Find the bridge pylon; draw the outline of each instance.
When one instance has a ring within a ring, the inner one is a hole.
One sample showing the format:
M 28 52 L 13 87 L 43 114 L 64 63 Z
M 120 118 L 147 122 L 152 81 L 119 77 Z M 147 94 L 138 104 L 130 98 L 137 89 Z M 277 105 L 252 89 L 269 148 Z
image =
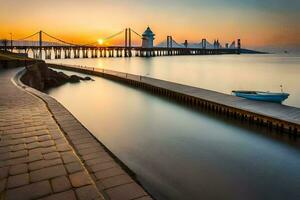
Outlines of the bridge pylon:
M 42 33 L 43 33 L 40 29 L 39 34 L 39 59 L 42 59 Z
M 126 28 L 125 31 L 125 49 L 124 53 L 125 55 L 123 56 L 127 57 L 131 57 L 132 56 L 131 45 L 131 28 Z

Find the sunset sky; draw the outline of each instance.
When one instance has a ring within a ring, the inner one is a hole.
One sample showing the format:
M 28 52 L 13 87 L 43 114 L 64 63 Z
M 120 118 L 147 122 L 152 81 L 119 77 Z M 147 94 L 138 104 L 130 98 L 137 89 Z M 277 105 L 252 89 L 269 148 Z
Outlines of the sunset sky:
M 186 39 L 191 42 L 199 42 L 203 37 L 209 40 L 218 39 L 222 42 L 229 42 L 241 37 L 243 47 L 254 48 L 264 48 L 268 47 L 277 48 L 295 48 L 300 47 L 300 0 L 249 0 L 245 1 L 237 0 L 149 0 L 51 0 L 44 1 L 40 0 L 1 0 L 0 15 L 0 38 L 9 38 L 9 32 L 13 33 L 14 38 L 21 38 L 37 31 L 42 30 L 60 38 L 73 42 L 86 43 L 93 42 L 100 38 L 104 38 L 129 26 L 141 34 L 149 24 L 156 35 L 156 44 L 164 40 L 167 35 L 172 35 L 176 41 L 182 42 Z M 121 37 L 115 40 L 121 40 Z

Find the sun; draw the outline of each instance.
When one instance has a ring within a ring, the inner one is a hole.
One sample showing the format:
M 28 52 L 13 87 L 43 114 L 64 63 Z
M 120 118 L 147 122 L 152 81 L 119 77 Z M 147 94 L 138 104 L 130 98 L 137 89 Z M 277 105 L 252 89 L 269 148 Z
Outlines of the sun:
M 105 42 L 104 41 L 103 39 L 99 39 L 97 40 L 99 45 L 101 45 Z

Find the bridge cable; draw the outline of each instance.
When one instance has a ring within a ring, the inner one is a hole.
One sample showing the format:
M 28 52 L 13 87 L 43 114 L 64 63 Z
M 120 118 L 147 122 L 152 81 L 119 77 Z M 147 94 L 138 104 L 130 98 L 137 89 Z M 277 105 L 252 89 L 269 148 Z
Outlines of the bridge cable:
M 124 28 L 123 30 L 108 37 L 104 38 L 104 40 L 108 40 L 117 36 L 124 32 Z
M 177 43 L 173 38 L 172 36 L 172 41 L 179 46 L 184 47 L 184 45 Z
M 65 41 L 50 35 L 47 33 L 43 31 L 42 31 L 44 34 L 51 38 L 63 43 L 66 44 L 73 46 L 80 46 L 80 45 L 68 42 Z
M 124 32 L 125 29 L 123 29 L 123 30 L 116 33 L 103 39 L 105 41 L 117 36 Z M 98 42 L 97 40 L 96 42 L 88 43 L 89 44 L 85 44 L 82 46 L 87 46 L 95 44 L 99 43 Z
M 141 35 L 134 30 L 132 28 L 131 31 L 137 35 L 142 38 L 142 35 Z
M 14 40 L 14 41 L 18 41 L 25 40 L 34 36 L 40 32 L 37 32 L 33 34 L 26 37 Z

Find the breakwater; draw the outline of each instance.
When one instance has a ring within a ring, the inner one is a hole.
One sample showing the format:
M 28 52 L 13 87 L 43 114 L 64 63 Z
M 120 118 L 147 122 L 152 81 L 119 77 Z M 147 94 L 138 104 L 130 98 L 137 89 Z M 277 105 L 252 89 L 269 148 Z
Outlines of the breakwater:
M 284 132 L 287 132 L 295 136 L 300 134 L 300 109 L 294 107 L 278 104 L 265 102 L 253 101 L 213 91 L 203 89 L 166 81 L 143 76 L 103 69 L 88 67 L 72 66 L 49 64 L 49 67 L 59 69 L 68 70 L 99 76 L 110 79 L 126 83 L 127 84 L 147 90 L 159 95 L 165 96 L 182 103 L 212 111 L 218 114 L 238 120 L 245 121 L 262 126 L 266 126 L 272 129 Z

